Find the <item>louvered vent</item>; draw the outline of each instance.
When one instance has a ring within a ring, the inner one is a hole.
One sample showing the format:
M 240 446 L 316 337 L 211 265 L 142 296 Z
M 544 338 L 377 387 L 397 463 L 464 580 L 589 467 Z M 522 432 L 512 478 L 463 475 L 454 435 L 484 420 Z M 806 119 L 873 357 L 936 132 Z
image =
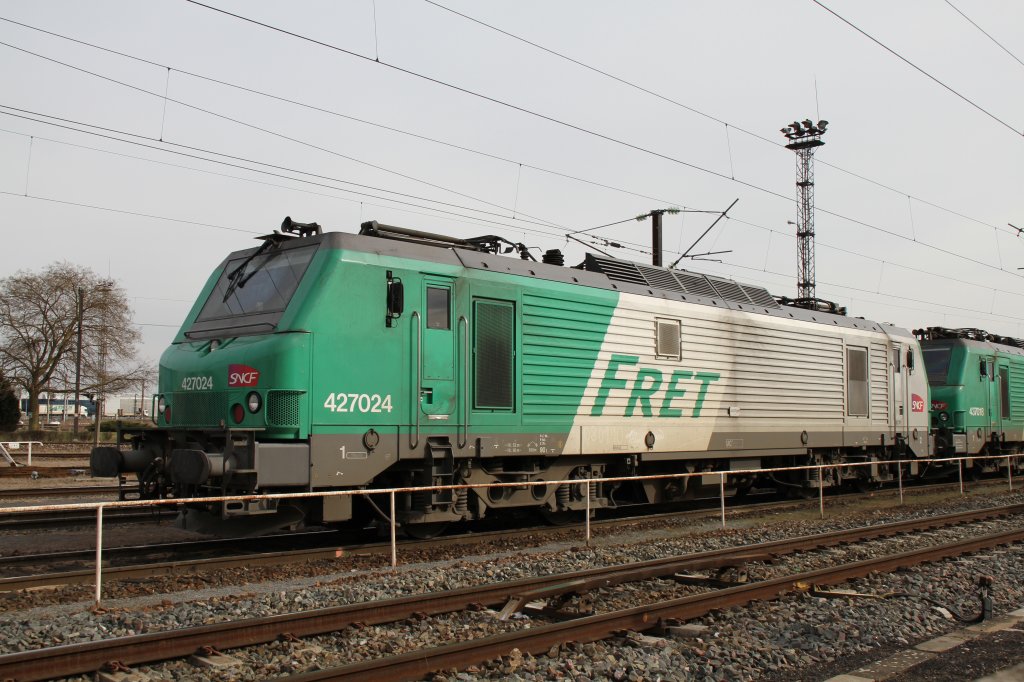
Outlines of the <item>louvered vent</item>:
M 682 271 L 676 273 L 676 276 L 686 290 L 687 294 L 711 298 L 719 298 L 719 296 L 705 276 Z
M 653 267 L 638 265 L 637 267 L 640 272 L 646 279 L 648 285 L 659 288 L 680 293 L 686 293 L 685 289 L 681 286 L 672 272 L 666 269 L 660 269 Z
M 751 302 L 739 285 L 733 281 L 716 278 L 708 278 L 714 287 L 719 293 L 721 298 L 743 304 L 750 304 Z
M 616 260 L 600 258 L 588 254 L 586 261 L 586 270 L 602 272 L 614 281 L 626 282 L 641 285 L 647 285 L 647 281 L 634 263 Z
M 679 320 L 668 320 L 658 319 L 656 322 L 656 355 L 661 358 L 671 359 L 680 360 L 680 348 L 681 326 Z
M 682 270 L 674 270 L 629 262 L 611 258 L 603 258 L 588 254 L 583 267 L 590 272 L 602 272 L 612 281 L 629 283 L 694 296 L 725 300 L 746 305 L 755 305 L 765 308 L 777 309 L 781 307 L 770 294 L 763 288 L 741 285 L 731 280 L 707 276 Z
M 771 294 L 764 288 L 741 285 L 743 290 L 753 303 L 764 308 L 777 309 L 782 308 Z

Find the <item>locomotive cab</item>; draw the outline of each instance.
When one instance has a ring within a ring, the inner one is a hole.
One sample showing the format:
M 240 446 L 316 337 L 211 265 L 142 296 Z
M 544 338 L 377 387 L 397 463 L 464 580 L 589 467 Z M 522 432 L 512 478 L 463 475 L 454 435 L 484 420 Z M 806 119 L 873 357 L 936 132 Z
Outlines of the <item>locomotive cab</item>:
M 995 336 L 981 330 L 929 328 L 919 331 L 931 389 L 931 426 L 935 441 L 935 454 L 942 456 L 969 455 L 1000 455 L 1018 452 L 1024 440 L 1024 413 L 1015 397 L 1024 386 L 1024 342 L 1012 338 Z
M 117 447 L 95 448 L 90 459 L 94 476 L 111 476 L 129 473 L 137 476 L 139 497 L 195 497 L 240 495 L 284 487 L 309 488 L 308 393 L 312 335 L 303 325 L 303 304 L 312 297 L 316 274 L 325 265 L 318 255 L 322 239 L 318 226 L 298 224 L 286 219 L 281 231 L 264 236 L 259 247 L 232 254 L 214 271 L 181 329 L 160 360 L 159 392 L 154 398 L 153 429 L 121 430 Z M 232 501 L 216 509 L 225 517 L 278 511 L 276 501 Z

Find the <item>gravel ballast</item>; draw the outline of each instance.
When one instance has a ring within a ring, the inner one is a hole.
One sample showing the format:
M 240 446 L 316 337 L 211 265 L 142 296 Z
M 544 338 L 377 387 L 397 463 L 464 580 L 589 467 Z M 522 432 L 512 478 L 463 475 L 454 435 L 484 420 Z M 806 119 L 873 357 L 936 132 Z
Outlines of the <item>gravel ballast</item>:
M 716 521 L 647 521 L 627 530 L 602 531 L 589 549 L 580 544 L 578 531 L 567 532 L 568 542 L 525 543 L 523 549 L 450 547 L 440 557 L 399 554 L 402 565 L 394 571 L 362 561 L 323 562 L 261 570 L 224 571 L 215 576 L 147 580 L 105 587 L 104 611 L 91 611 L 90 588 L 66 588 L 23 595 L 0 595 L 0 652 L 6 653 L 55 645 L 331 606 L 636 561 L 1001 504 L 1024 502 L 1024 495 L 1000 492 L 993 486 L 971 496 L 925 494 L 897 508 L 890 495 L 848 504 L 829 501 L 829 519 L 817 520 L 817 508 L 747 519 L 737 512 L 726 529 L 715 528 Z M 438 673 L 436 679 L 792 680 L 816 680 L 853 669 L 859 663 L 956 628 L 958 624 L 922 596 L 966 614 L 978 612 L 978 575 L 993 575 L 995 611 L 1006 612 L 1024 604 L 1024 590 L 1015 578 L 1024 572 L 1024 549 L 1014 546 L 851 582 L 843 587 L 874 596 L 898 591 L 912 596 L 896 598 L 825 598 L 799 594 L 714 613 L 692 622 L 707 627 L 695 638 L 628 636 L 587 644 L 567 644 L 539 658 L 516 652 L 491 663 L 460 672 Z M 489 612 L 468 612 L 423 620 L 342 632 L 292 643 L 282 642 L 231 653 L 244 664 L 222 669 L 204 669 L 180 660 L 151 668 L 157 679 L 262 679 L 531 626 L 537 621 L 526 616 L 500 623 Z M 855 560 L 877 552 L 889 553 L 1024 524 L 1022 517 L 786 556 L 774 564 L 750 566 L 753 580 Z M 678 597 L 702 588 L 666 581 L 651 581 L 597 592 L 592 600 L 596 610 L 634 606 L 657 597 Z

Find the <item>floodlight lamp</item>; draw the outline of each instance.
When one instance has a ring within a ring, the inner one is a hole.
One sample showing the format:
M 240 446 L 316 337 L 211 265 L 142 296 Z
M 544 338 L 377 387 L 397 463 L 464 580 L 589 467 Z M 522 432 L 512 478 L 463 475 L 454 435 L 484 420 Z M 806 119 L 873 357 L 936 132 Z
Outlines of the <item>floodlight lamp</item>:
M 780 130 L 781 133 L 788 136 L 791 130 L 789 127 L 785 127 Z
M 820 129 L 823 133 L 825 129 L 829 122 L 826 120 L 819 120 L 818 124 L 817 124 L 819 129 Z
M 799 133 L 801 129 L 801 123 L 795 121 L 789 125 L 792 127 L 794 133 Z
M 809 119 L 805 119 L 802 123 L 805 128 L 809 129 L 813 127 L 813 122 Z

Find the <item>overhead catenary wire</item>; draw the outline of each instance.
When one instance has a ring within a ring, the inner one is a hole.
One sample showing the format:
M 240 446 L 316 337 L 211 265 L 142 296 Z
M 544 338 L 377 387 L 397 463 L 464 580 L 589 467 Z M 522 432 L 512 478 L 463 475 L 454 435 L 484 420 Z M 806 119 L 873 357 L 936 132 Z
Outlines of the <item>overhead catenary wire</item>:
M 726 127 L 727 142 L 729 128 L 781 149 L 785 148 L 784 144 L 691 106 L 658 92 L 542 45 L 506 30 L 445 6 L 433 0 L 423 0 L 431 5 L 515 40 L 528 45 L 626 86 L 714 122 L 722 124 Z M 816 162 L 891 192 L 905 196 L 910 196 L 934 208 L 992 228 L 992 224 L 910 194 L 905 191 L 829 162 L 817 157 Z M 817 82 L 815 78 L 815 98 L 817 104 Z
M 187 76 L 306 109 L 458 150 L 589 185 L 663 203 L 679 203 L 561 171 L 543 167 L 444 140 L 361 118 L 195 72 L 167 65 L 1 16 L 0 20 L 48 35 L 162 69 L 169 69 Z M 434 2 L 426 1 L 435 6 L 564 59 L 641 91 L 779 148 L 784 148 L 781 143 L 650 90 L 520 37 Z M 818 158 L 816 162 L 855 178 L 891 192 L 910 197 L 933 208 L 981 225 L 1001 230 L 1001 227 L 917 196 L 874 179 Z
M 810 0 L 814 3 L 856 31 L 918 72 L 1007 129 L 1011 130 L 1016 136 L 1024 136 L 1024 131 L 1019 130 L 983 107 L 973 100 L 950 86 L 885 44 L 830 8 L 819 0 Z
M 795 201 L 792 197 L 744 180 L 734 179 L 724 174 L 681 159 L 586 128 L 545 114 L 426 75 L 404 67 L 382 61 L 378 62 L 356 52 L 248 17 L 203 3 L 198 0 L 185 0 L 191 4 L 300 40 L 379 65 L 441 86 L 509 108 L 591 136 L 708 174 L 750 188 L 791 203 Z M 826 214 L 903 239 L 908 239 L 903 235 L 870 224 L 817 206 L 816 212 Z M 967 259 L 998 271 L 1016 274 L 975 259 Z M 941 251 L 950 252 L 918 240 L 916 243 Z
M 932 276 L 947 281 L 975 287 L 988 291 L 995 290 L 1002 294 L 1019 297 L 1024 297 L 1024 293 L 1013 292 L 1003 289 L 994 288 L 990 285 L 970 281 L 953 276 L 891 261 L 887 261 L 879 257 L 837 246 L 816 239 L 816 246 L 880 263 L 886 263 L 890 266 L 916 273 Z M 797 239 L 794 234 L 777 230 L 773 228 L 731 216 L 727 216 L 730 221 L 762 230 L 769 233 L 769 239 L 773 235 L 779 235 L 789 239 Z
M 460 214 L 445 210 L 398 200 L 387 197 L 382 197 L 344 188 L 339 188 L 320 182 L 291 177 L 283 174 L 259 169 L 250 168 L 242 165 L 204 157 L 175 150 L 170 150 L 154 145 L 143 143 L 136 140 L 126 140 L 93 131 L 84 131 L 68 126 L 17 115 L 0 110 L 0 114 L 12 116 L 50 125 L 80 133 L 84 133 L 116 141 L 140 146 L 146 148 L 235 168 L 322 187 L 337 191 L 341 191 L 426 210 L 430 210 L 473 220 L 514 228 L 514 226 L 506 225 L 494 220 Z M 998 269 L 990 264 L 938 247 L 934 247 L 924 242 L 917 241 L 916 243 L 929 248 L 933 248 L 947 255 L 967 260 L 987 268 Z M 272 165 L 260 161 L 238 157 L 229 157 L 258 165 L 266 165 L 296 173 L 307 174 L 306 172 Z M 105 131 L 155 141 L 150 138 L 136 134 L 109 128 L 100 128 Z M 632 222 L 636 218 L 631 218 L 620 221 L 587 229 L 594 230 L 625 222 Z M 903 239 L 909 239 L 904 235 L 872 226 L 867 226 Z M 53 117 L 66 123 L 95 127 L 81 122 Z M 0 104 L 0 109 L 7 108 L 42 116 L 46 115 L 19 109 Z M 187 147 L 193 150 L 216 155 L 221 153 L 195 147 Z M 559 235 L 542 230 L 530 230 L 536 233 L 554 237 Z M 315 176 L 337 182 L 345 182 L 323 176 Z M 1018 274 L 1000 270 L 1018 277 L 1023 277 Z M 641 246 L 635 243 L 624 242 L 634 246 Z M 693 208 L 687 211 L 694 212 Z M 163 144 L 174 144 L 165 142 Z
M 409 180 L 416 182 L 497 208 L 512 210 L 507 207 L 404 173 L 304 140 L 288 135 L 181 100 L 167 97 L 156 92 L 92 71 L 1 41 L 1 45 L 88 75 L 154 97 L 242 126 L 332 155 Z M 550 221 L 545 221 L 529 214 L 521 214 L 544 224 L 553 225 Z M 162 142 L 163 132 L 159 138 L 147 138 Z
M 976 28 L 992 42 L 1000 48 L 1020 65 L 1024 67 L 1024 62 L 1011 51 L 980 26 L 949 0 L 944 0 L 948 5 L 962 17 Z
M 400 206 L 412 207 L 435 212 L 431 214 L 421 213 L 392 205 L 375 204 L 359 201 L 360 204 L 403 211 L 407 213 L 435 217 L 439 214 L 449 220 L 453 217 L 465 219 L 473 224 L 483 223 L 515 230 L 524 230 L 531 233 L 554 238 L 564 236 L 559 233 L 537 229 L 525 228 L 520 225 L 513 225 L 489 218 L 484 218 L 380 196 L 314 181 L 215 159 L 143 143 L 136 140 L 126 139 L 60 124 L 3 111 L 4 105 L 0 104 L 0 114 L 47 125 L 70 131 L 96 136 L 101 138 L 198 160 L 314 186 L 376 199 Z M 196 172 L 213 174 L 223 177 L 266 185 L 294 191 L 299 191 L 355 203 L 357 200 L 319 192 L 313 192 L 296 188 L 208 170 L 146 158 L 34 135 L 35 139 L 141 161 L 159 164 Z M 230 156 L 228 158 L 311 176 L 337 182 L 345 182 L 295 169 L 291 169 L 257 160 Z M 108 128 L 100 128 L 108 132 L 138 137 L 153 141 L 149 138 L 125 131 Z M 199 147 L 185 147 L 191 150 L 216 155 L 224 154 Z M 57 119 L 69 123 L 86 126 L 92 125 L 66 119 Z M 24 133 L 16 131 L 3 130 L 9 133 L 26 137 L 34 137 Z M 620 239 L 624 244 L 640 247 L 644 245 Z M 446 206 L 454 206 L 443 202 L 434 202 Z M 466 210 L 475 211 L 480 210 L 462 207 Z M 378 191 L 391 192 L 391 190 L 381 189 Z M 175 144 L 165 141 L 164 144 Z M 422 199 L 429 202 L 433 200 Z M 46 114 L 35 114 L 41 116 Z
M 407 197 L 448 207 L 502 217 L 506 216 L 478 209 L 361 184 L 256 160 L 198 147 L 169 142 L 165 140 L 162 144 L 181 148 L 173 149 L 138 141 L 160 142 L 154 138 L 116 129 L 104 127 L 14 107 L 0 103 L 0 114 L 72 131 L 180 156 L 309 184 L 376 199 L 433 210 L 489 223 L 520 229 L 488 218 L 466 215 L 442 209 L 424 206 L 409 202 L 342 187 L 337 187 L 313 180 L 291 177 L 276 172 L 253 168 L 217 159 L 212 159 L 179 150 L 186 149 L 288 172 L 300 174 L 319 179 Z M 95 128 L 106 132 L 138 138 L 134 139 L 124 139 L 91 130 L 83 130 L 59 123 L 38 119 L 31 116 L 50 118 L 65 123 Z M 9 109 L 19 113 L 2 110 Z
M 14 192 L 0 191 L 0 195 L 5 195 L 23 199 L 29 199 L 76 206 L 158 220 L 183 223 L 205 227 L 258 234 L 254 231 L 211 224 L 115 208 L 91 205 L 45 197 L 24 196 Z M 956 310 L 996 318 L 1024 322 L 1024 318 L 982 312 L 972 309 L 942 304 L 944 310 Z M 731 263 L 723 263 L 723 267 L 763 273 L 789 279 L 792 275 Z M 921 300 L 891 293 L 884 293 L 885 299 L 894 299 L 929 305 L 940 305 L 934 302 Z M 876 293 L 869 290 L 840 284 L 821 281 L 821 284 L 842 289 L 872 294 Z M 569 235 L 568 238 L 595 249 L 607 256 L 611 256 L 595 246 Z M 767 286 L 775 286 L 758 280 L 751 280 L 751 284 L 757 283 Z M 165 325 L 147 324 L 139 326 L 156 326 L 177 327 L 180 325 Z
M 877 226 L 870 225 L 859 221 L 858 220 L 859 224 L 863 224 L 868 227 L 877 228 Z M 837 217 L 840 217 L 844 219 L 851 219 L 841 215 Z M 389 199 L 388 199 L 384 199 L 384 201 L 393 201 Z M 477 209 L 470 209 L 473 210 L 479 210 Z M 888 233 L 888 230 L 884 230 L 882 231 L 887 231 Z M 429 210 L 434 210 L 432 209 L 426 209 Z M 252 169 L 248 169 L 246 170 L 250 170 Z M 301 172 L 303 171 L 299 171 L 297 172 Z M 615 187 L 610 187 L 613 188 Z M 431 201 L 433 200 L 428 200 Z M 937 207 L 940 208 L 942 207 Z M 980 263 L 983 264 L 985 263 Z

